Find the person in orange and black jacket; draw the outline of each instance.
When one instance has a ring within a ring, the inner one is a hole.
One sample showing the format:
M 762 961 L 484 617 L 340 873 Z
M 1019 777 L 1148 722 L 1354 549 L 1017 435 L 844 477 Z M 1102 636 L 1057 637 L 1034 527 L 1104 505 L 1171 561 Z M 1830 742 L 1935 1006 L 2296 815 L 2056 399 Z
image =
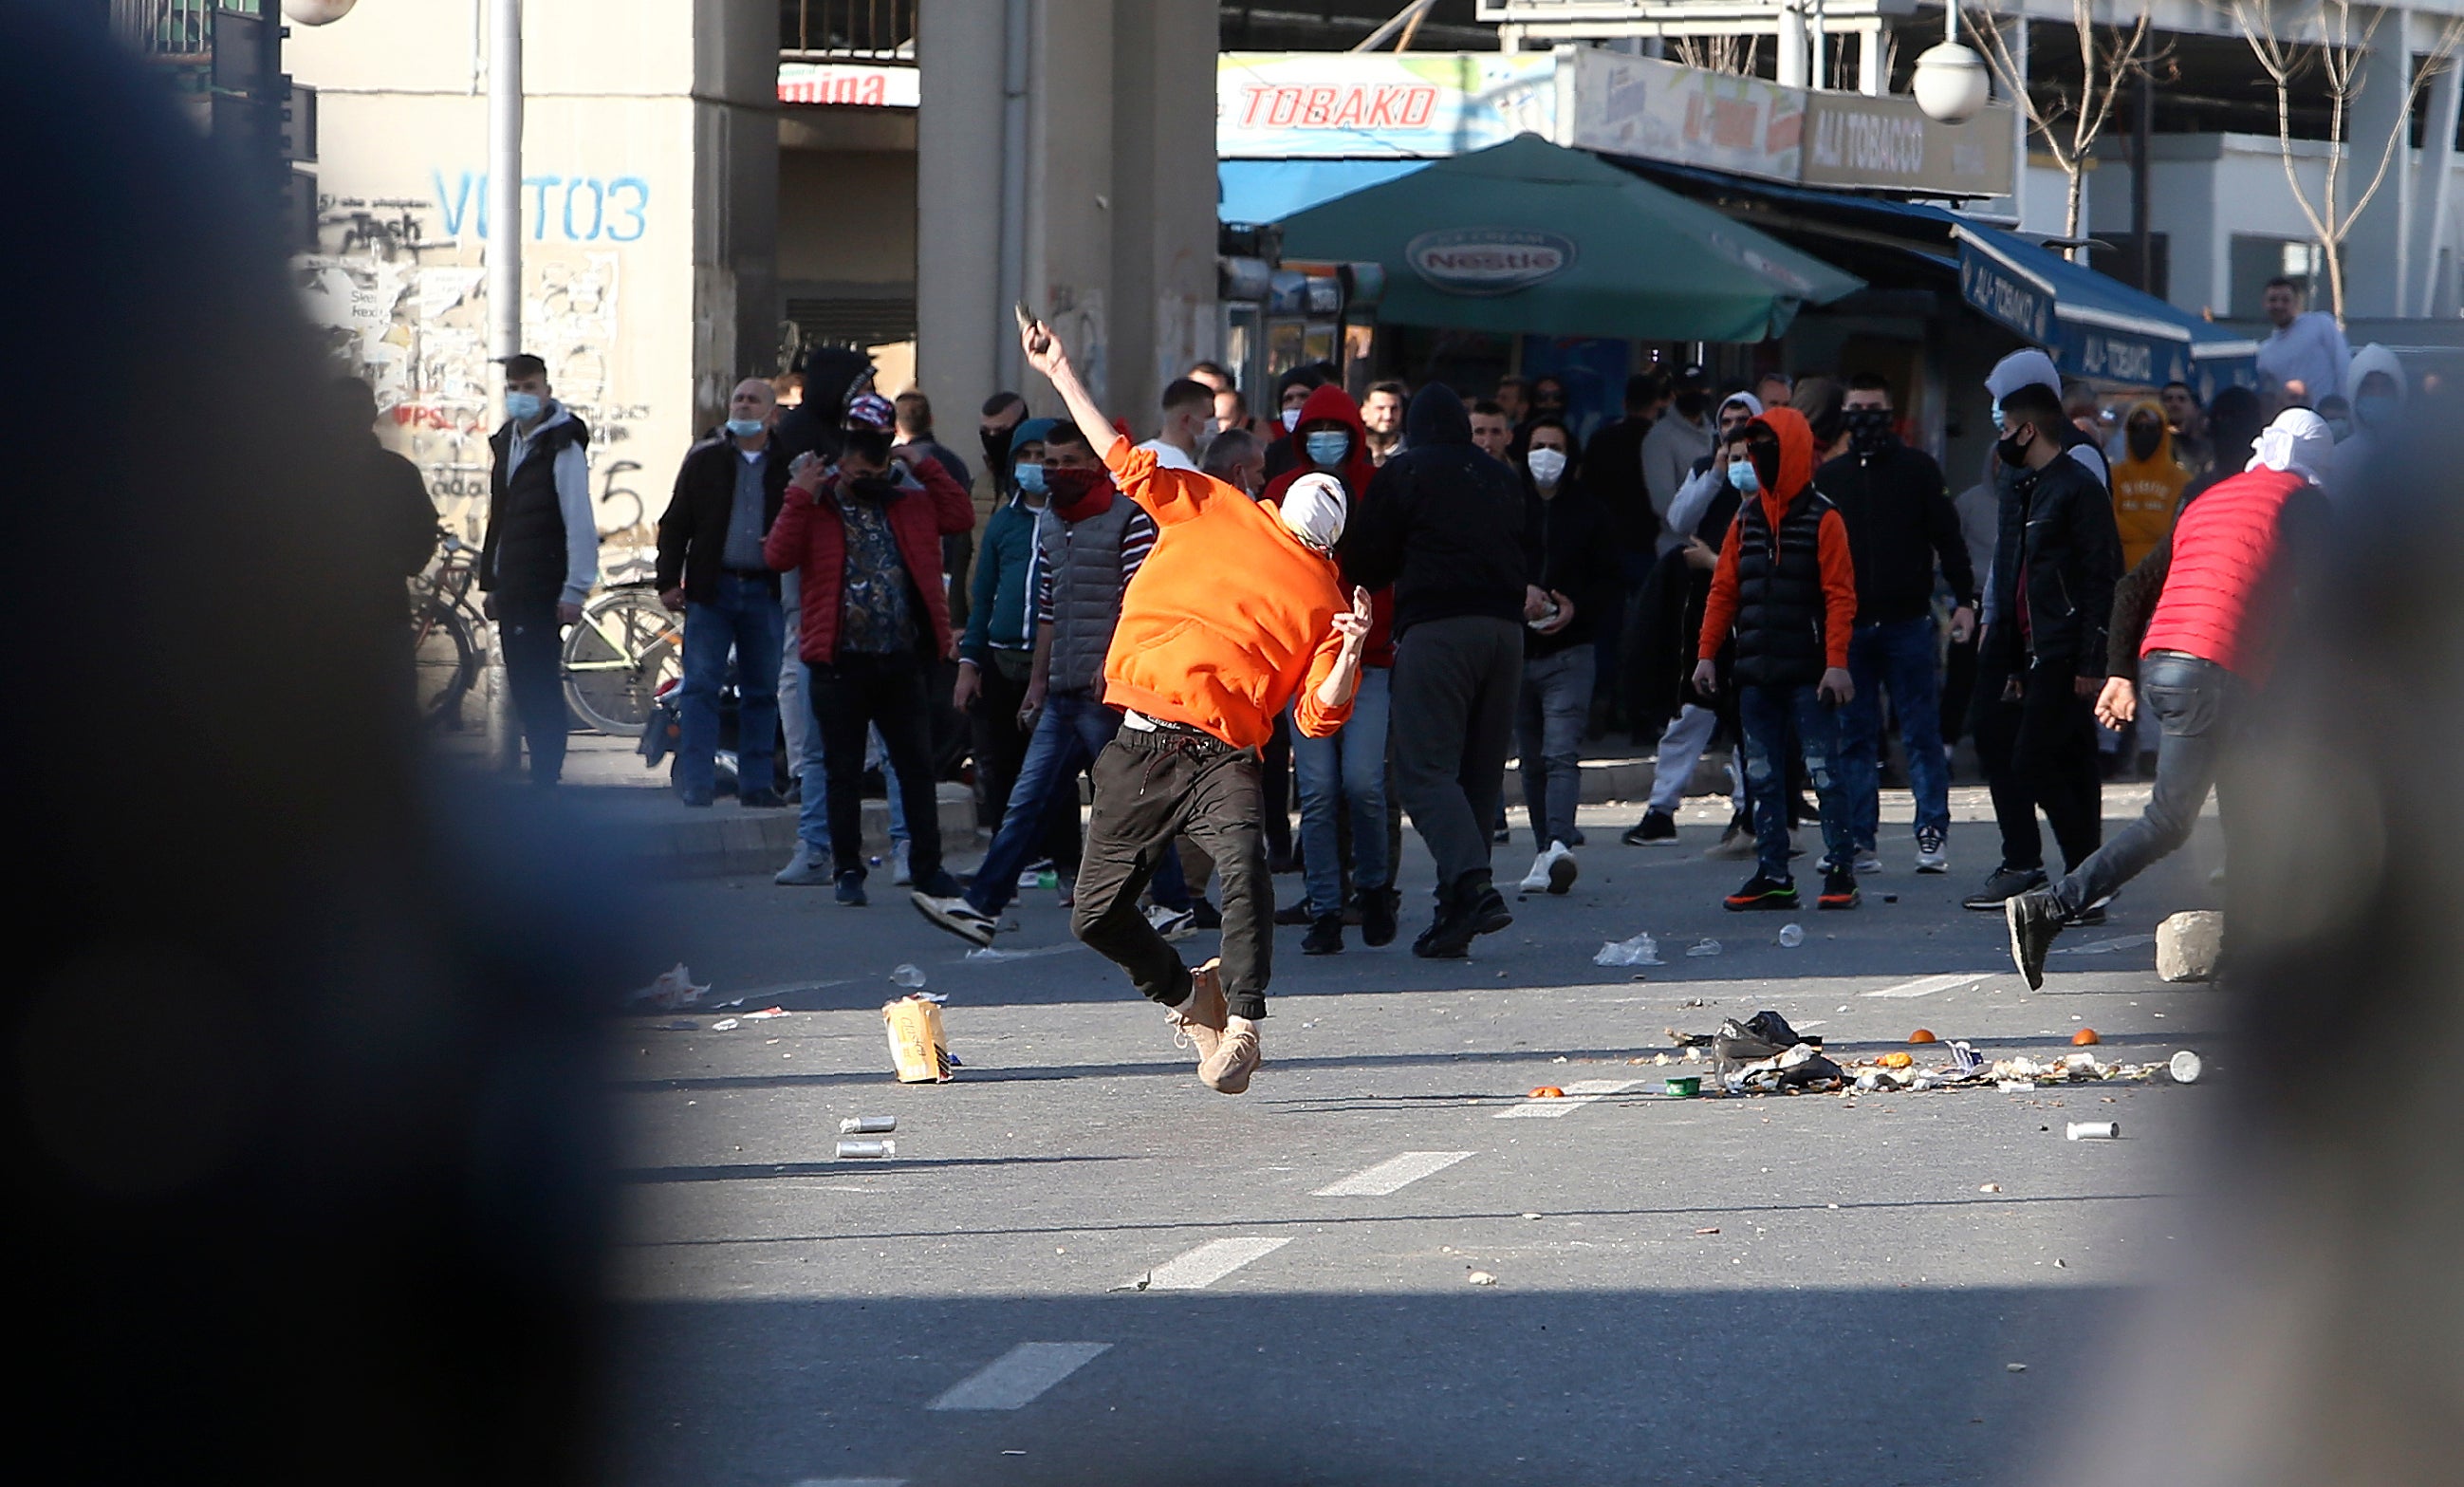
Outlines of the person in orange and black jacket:
M 1338 821 L 1348 812 L 1351 824 L 1352 877 L 1361 906 L 1363 938 L 1372 947 L 1390 943 L 1397 929 L 1388 835 L 1385 771 L 1393 658 L 1391 588 L 1373 592 L 1373 624 L 1350 720 L 1331 737 L 1310 738 L 1283 720 L 1301 805 L 1301 833 L 1309 929 L 1301 945 L 1305 954 L 1330 954 L 1342 950 L 1344 864 L 1338 851 Z M 1358 512 L 1375 474 L 1364 422 L 1351 396 L 1331 383 L 1310 391 L 1293 432 L 1304 463 L 1270 480 L 1261 499 L 1277 504 L 1298 480 L 1312 473 L 1331 477 L 1341 484 L 1353 511 Z
M 1793 722 L 1817 799 L 1825 848 L 1820 909 L 1852 909 L 1859 901 L 1845 783 L 1837 772 L 1841 712 L 1855 696 L 1847 665 L 1857 609 L 1856 572 L 1844 519 L 1814 485 L 1815 433 L 1802 413 L 1785 408 L 1768 411 L 1745 430 L 1751 486 L 1723 542 L 1705 608 L 1693 683 L 1706 697 L 1719 689 L 1718 655 L 1734 632 L 1733 676 L 1746 754 L 1746 787 L 1753 816 L 1758 860 L 1757 873 L 1724 901 L 1728 910 L 1795 909 L 1800 899 L 1790 873 L 1784 755 Z

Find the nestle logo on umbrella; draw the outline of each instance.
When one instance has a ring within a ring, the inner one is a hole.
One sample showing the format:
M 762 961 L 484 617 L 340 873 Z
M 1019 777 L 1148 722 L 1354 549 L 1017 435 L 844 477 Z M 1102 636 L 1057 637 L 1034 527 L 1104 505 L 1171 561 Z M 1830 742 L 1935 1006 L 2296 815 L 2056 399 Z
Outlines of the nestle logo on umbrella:
M 1404 257 L 1411 268 L 1432 286 L 1442 291 L 1465 296 L 1496 296 L 1513 293 L 1547 280 L 1572 267 L 1579 256 L 1576 242 L 1556 233 L 1507 229 L 1476 228 L 1437 231 L 1420 234 L 1406 244 Z

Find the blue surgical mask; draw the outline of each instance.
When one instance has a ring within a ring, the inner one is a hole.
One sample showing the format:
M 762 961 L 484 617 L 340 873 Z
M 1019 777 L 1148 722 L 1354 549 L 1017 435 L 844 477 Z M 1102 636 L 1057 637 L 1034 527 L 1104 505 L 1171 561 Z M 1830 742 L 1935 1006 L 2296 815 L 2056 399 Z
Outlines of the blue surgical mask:
M 1014 467 L 1013 474 L 1014 483 L 1019 491 L 1032 495 L 1040 495 L 1045 492 L 1045 467 L 1039 462 L 1020 462 Z
M 537 394 L 519 391 L 510 391 L 505 396 L 505 410 L 509 417 L 517 422 L 527 422 L 538 418 L 543 410 L 543 400 Z
M 2354 419 L 2363 428 L 2378 431 L 2391 429 L 2398 420 L 2402 407 L 2400 399 L 2391 394 L 2371 392 L 2358 395 L 2352 402 Z
M 2006 426 L 2003 407 L 2000 399 L 1996 398 L 1991 402 L 1991 421 L 1997 435 L 2007 434 L 2008 431 Z
M 1335 431 L 1319 431 L 1305 435 L 1303 441 L 1305 451 L 1312 463 L 1321 467 L 1331 467 L 1340 463 L 1349 452 L 1351 440 L 1347 433 Z
M 760 433 L 767 427 L 764 419 L 742 419 L 733 418 L 726 421 L 725 426 L 727 433 L 736 437 L 750 437 Z
M 1727 477 L 1730 484 L 1741 494 L 1751 494 L 1758 489 L 1758 477 L 1754 467 L 1750 460 L 1740 460 L 1730 461 L 1727 470 Z

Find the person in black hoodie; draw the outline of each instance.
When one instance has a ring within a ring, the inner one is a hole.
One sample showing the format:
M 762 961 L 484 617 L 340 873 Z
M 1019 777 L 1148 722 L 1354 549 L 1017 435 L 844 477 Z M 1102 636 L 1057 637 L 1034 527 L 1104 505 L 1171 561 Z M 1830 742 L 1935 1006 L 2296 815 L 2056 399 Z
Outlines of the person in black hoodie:
M 1844 516 L 1856 566 L 1859 599 L 1849 662 L 1856 694 L 1842 717 L 1839 760 L 1859 874 L 1878 870 L 1880 752 L 1884 721 L 1881 695 L 1886 686 L 1902 730 L 1915 809 L 1916 872 L 1934 875 L 1947 871 L 1947 768 L 1940 736 L 1938 655 L 1933 611 L 1937 566 L 1952 595 L 1951 640 L 1964 642 L 1973 629 L 1976 583 L 1960 525 L 1938 463 L 1896 435 L 1889 385 L 1877 373 L 1860 372 L 1849 381 L 1842 411 L 1851 449 L 1818 468 L 1817 485 Z
M 803 453 L 815 453 L 826 463 L 835 463 L 844 446 L 842 419 L 852 397 L 870 390 L 874 368 L 868 353 L 854 347 L 825 345 L 809 350 L 804 365 L 802 403 L 781 414 L 775 432 L 781 459 L 788 465 Z
M 1595 638 L 1619 589 L 1617 552 L 1607 512 L 1571 469 L 1572 436 L 1561 416 L 1544 411 L 1528 426 L 1522 545 L 1527 573 L 1526 635 L 1518 709 L 1518 743 L 1525 794 L 1538 855 L 1519 888 L 1563 895 L 1577 878 L 1575 811 L 1579 797 L 1580 747 L 1589 718 L 1596 673 Z
M 1438 862 L 1437 911 L 1414 952 L 1427 958 L 1461 958 L 1475 936 L 1507 927 L 1512 918 L 1491 881 L 1489 824 L 1497 819 L 1519 691 L 1528 587 L 1521 544 L 1524 492 L 1512 470 L 1471 445 L 1469 417 L 1453 390 L 1434 383 L 1416 395 L 1407 413 L 1405 449 L 1379 470 L 1354 523 L 1349 576 L 1369 589 L 1394 587 L 1397 656 L 1392 681 L 1391 739 L 1397 787 L 1415 825 Z
M 2033 382 L 2004 394 L 1997 410 L 2004 435 L 1995 448 L 2007 472 L 1991 586 L 1992 600 L 1980 642 L 1976 744 L 1987 771 L 2003 840 L 2001 863 L 1980 890 L 1962 901 L 1969 909 L 1997 910 L 2005 899 L 2047 882 L 2035 808 L 2042 806 L 2069 869 L 2074 869 L 2101 845 L 2101 788 L 2092 704 L 2105 677 L 2109 617 L 2121 566 L 2120 541 L 2106 489 L 2083 460 L 2068 456 L 2070 424 L 2057 393 Z

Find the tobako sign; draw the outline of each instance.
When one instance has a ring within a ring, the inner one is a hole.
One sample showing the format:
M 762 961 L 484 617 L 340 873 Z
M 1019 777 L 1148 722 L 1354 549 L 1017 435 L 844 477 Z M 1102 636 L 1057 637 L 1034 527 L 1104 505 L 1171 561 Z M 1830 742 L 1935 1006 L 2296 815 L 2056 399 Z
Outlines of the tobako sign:
M 1498 144 L 1524 131 L 1553 134 L 1558 94 L 1555 58 L 1548 54 L 1294 54 L 1225 53 L 1218 57 L 1217 146 L 1223 159 L 1441 158 Z
M 1344 85 L 1253 85 L 1243 88 L 1241 128 L 1272 128 L 1354 129 L 1424 128 L 1436 114 L 1441 90 L 1428 84 L 1355 84 Z
M 1424 281 L 1443 293 L 1485 299 L 1516 293 L 1554 277 L 1575 264 L 1580 253 L 1574 240 L 1556 233 L 1500 228 L 1445 229 L 1422 233 L 1410 240 L 1404 251 L 1405 263 Z

